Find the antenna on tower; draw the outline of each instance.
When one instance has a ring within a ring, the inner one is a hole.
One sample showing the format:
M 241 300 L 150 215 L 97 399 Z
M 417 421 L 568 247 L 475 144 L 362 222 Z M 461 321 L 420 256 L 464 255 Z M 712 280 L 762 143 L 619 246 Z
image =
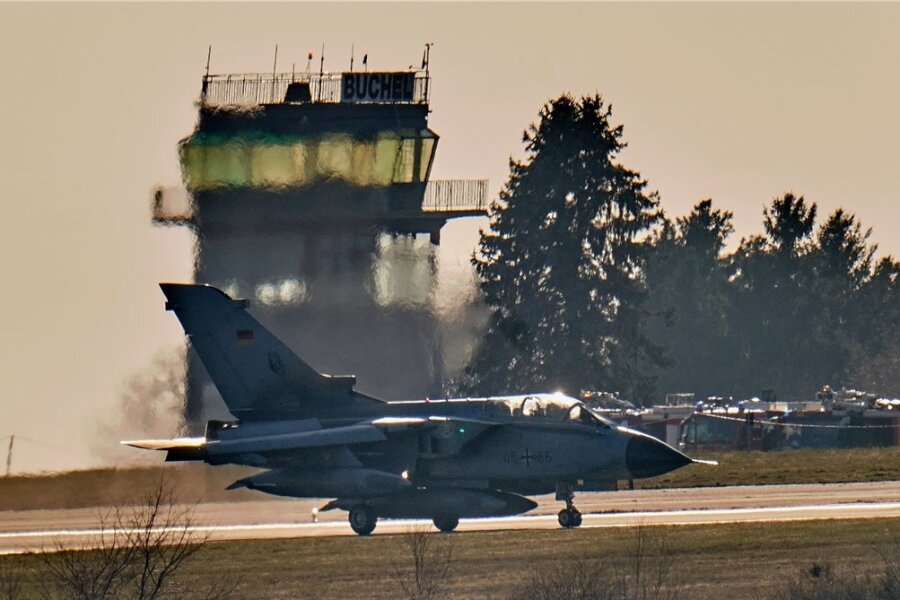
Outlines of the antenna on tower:
M 277 69 L 278 47 L 276 43 L 275 48 L 273 66 L 273 77 L 271 87 L 271 101 L 274 102 L 276 101 L 275 95 L 276 77 Z
M 10 438 L 8 448 L 7 458 L 6 463 L 6 477 L 10 476 L 11 472 L 12 457 L 13 453 L 13 449 L 15 438 L 15 434 L 9 436 Z
M 201 102 L 205 101 L 206 96 L 208 87 L 209 73 L 210 64 L 211 56 L 211 45 L 209 45 L 206 65 L 205 72 L 202 82 L 201 93 Z
M 354 61 L 354 53 L 355 47 L 353 43 L 351 46 L 350 71 L 352 72 L 353 71 Z
M 425 71 L 425 91 L 424 89 L 425 102 L 427 103 L 429 99 L 429 87 L 430 79 L 429 75 L 430 63 L 430 52 L 431 48 L 434 44 L 430 42 L 425 44 L 425 49 L 423 55 L 422 67 Z
M 324 59 L 325 45 L 323 42 L 322 46 L 322 50 L 320 58 L 320 63 L 319 84 L 317 97 L 317 101 L 321 101 L 322 97 L 322 92 L 324 81 Z

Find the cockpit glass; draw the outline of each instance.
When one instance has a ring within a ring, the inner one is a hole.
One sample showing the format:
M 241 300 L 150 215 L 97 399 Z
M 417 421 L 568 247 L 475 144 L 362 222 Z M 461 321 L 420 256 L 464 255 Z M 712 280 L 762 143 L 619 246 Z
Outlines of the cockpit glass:
M 610 421 L 592 410 L 576 399 L 560 394 L 538 394 L 524 397 L 510 397 L 504 400 L 511 406 L 514 415 L 560 421 L 566 421 L 607 426 L 612 426 Z
M 579 403 L 572 407 L 569 413 L 569 420 L 573 422 L 577 422 L 585 424 L 601 425 L 607 427 L 611 427 L 611 422 L 603 416 L 596 413 L 587 407 Z

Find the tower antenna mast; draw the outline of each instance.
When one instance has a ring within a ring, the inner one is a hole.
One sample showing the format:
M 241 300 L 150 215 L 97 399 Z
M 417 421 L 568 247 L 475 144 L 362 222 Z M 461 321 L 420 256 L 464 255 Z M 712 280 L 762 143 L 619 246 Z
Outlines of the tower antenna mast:
M 14 443 L 15 439 L 15 434 L 9 436 L 10 438 L 8 448 L 7 458 L 6 463 L 6 477 L 10 476 Z
M 273 76 L 271 88 L 271 93 L 272 101 L 275 102 L 275 91 L 277 68 L 278 48 L 278 44 L 275 45 L 273 68 Z
M 425 100 L 427 104 L 429 100 L 429 87 L 430 79 L 429 75 L 430 69 L 430 49 L 434 44 L 431 42 L 425 44 L 425 51 L 423 59 L 423 65 L 422 65 L 425 70 Z
M 211 56 L 211 43 L 208 47 L 208 52 L 206 65 L 205 72 L 202 83 L 201 96 L 201 103 L 205 102 L 208 87 L 209 73 L 210 64 Z

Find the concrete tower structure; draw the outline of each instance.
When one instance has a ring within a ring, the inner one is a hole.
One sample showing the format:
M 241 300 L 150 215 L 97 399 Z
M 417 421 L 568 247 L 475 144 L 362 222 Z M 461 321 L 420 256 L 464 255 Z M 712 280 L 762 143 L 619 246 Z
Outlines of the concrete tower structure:
M 430 77 L 426 64 L 422 71 L 213 75 L 203 76 L 197 128 L 179 144 L 184 190 L 157 190 L 153 206 L 154 223 L 190 227 L 196 236 L 195 281 L 219 286 L 233 296 L 250 299 L 256 315 L 317 369 L 335 374 L 356 373 L 362 391 L 389 398 L 411 398 L 439 394 L 448 350 L 435 307 L 435 249 L 447 219 L 485 214 L 487 180 L 433 181 L 429 178 L 439 138 L 428 126 Z M 188 420 L 196 425 L 225 410 L 198 357 L 188 352 Z

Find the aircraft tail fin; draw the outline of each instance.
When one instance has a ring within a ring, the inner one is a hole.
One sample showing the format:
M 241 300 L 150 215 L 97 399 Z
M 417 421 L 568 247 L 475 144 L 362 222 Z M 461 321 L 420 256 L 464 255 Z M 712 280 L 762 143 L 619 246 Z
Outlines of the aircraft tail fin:
M 339 402 L 354 402 L 373 399 L 354 392 L 355 377 L 333 377 L 319 373 L 301 359 L 246 311 L 247 301 L 234 300 L 217 288 L 207 285 L 160 283 L 167 300 L 166 309 L 174 312 L 229 409 L 235 416 L 244 420 L 269 420 L 314 417 L 329 405 Z

